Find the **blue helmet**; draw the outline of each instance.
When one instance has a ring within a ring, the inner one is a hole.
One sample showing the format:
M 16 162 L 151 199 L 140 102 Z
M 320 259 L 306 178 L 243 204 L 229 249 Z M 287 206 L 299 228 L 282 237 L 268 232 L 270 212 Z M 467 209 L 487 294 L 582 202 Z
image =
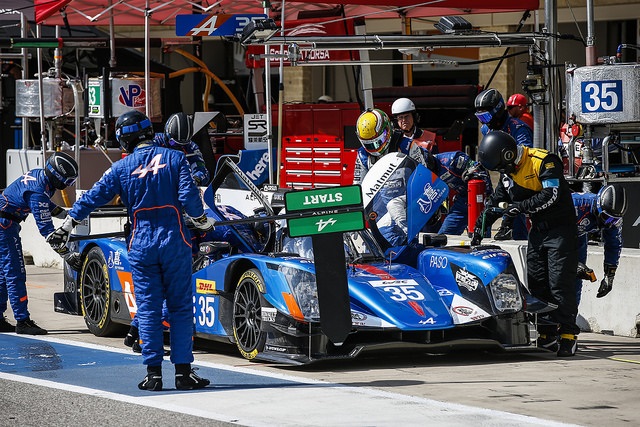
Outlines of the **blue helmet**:
M 125 152 L 132 153 L 135 148 L 140 142 L 153 139 L 154 133 L 151 122 L 146 115 L 136 110 L 132 110 L 118 117 L 115 127 L 116 138 Z
M 606 226 L 618 225 L 626 212 L 627 208 L 627 201 L 625 187 L 615 184 L 603 186 L 599 191 L 596 198 L 596 207 L 598 218 Z

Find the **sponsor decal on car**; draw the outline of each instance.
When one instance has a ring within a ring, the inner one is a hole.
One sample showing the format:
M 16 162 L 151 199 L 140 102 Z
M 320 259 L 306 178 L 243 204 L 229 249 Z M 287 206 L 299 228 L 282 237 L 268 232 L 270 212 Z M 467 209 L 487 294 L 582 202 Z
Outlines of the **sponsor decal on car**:
M 458 285 L 470 291 L 474 291 L 478 288 L 479 282 L 478 278 L 474 274 L 467 271 L 467 270 L 462 269 L 455 272 L 455 279 Z
M 266 307 L 262 307 L 261 310 L 261 315 L 262 321 L 272 323 L 276 321 L 277 309 L 275 308 Z
M 265 345 L 265 351 L 270 351 L 282 353 L 286 353 L 287 351 L 288 350 L 284 347 L 275 346 L 269 345 Z
M 217 293 L 216 288 L 216 282 L 212 280 L 198 279 L 196 279 L 196 293 L 201 294 L 213 294 Z

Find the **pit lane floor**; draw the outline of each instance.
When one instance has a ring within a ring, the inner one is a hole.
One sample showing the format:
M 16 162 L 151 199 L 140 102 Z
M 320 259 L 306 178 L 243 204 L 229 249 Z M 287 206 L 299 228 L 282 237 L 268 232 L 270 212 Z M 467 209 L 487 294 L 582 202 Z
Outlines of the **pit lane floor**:
M 164 365 L 166 390 L 156 393 L 139 391 L 135 385 L 145 374 L 140 358 L 122 346 L 122 338 L 97 338 L 88 332 L 82 318 L 53 312 L 52 294 L 62 289 L 62 273 L 58 270 L 28 266 L 29 307 L 33 319 L 51 332 L 46 337 L 28 337 L 0 333 L 0 425 L 115 425 L 124 422 L 134 425 L 179 425 L 205 422 L 209 425 L 239 424 L 246 425 L 436 425 L 440 426 L 475 425 L 558 425 L 565 423 L 584 425 L 640 425 L 636 402 L 640 386 L 640 343 L 637 339 L 584 333 L 580 336 L 578 357 L 560 360 L 550 353 L 498 354 L 470 351 L 445 355 L 403 354 L 368 356 L 349 361 L 331 362 L 296 368 L 248 362 L 236 355 L 234 347 L 200 341 L 196 343 L 196 363 L 199 374 L 212 380 L 212 386 L 200 391 L 178 392 L 173 388 L 173 370 L 167 360 Z

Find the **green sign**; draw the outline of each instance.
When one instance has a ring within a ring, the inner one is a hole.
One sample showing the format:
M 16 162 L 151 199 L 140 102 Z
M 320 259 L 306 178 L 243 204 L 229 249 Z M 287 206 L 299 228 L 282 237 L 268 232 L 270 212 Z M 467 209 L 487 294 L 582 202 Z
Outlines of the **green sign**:
M 336 207 L 362 204 L 362 195 L 360 186 L 354 185 L 348 186 L 296 191 L 285 193 L 285 205 L 287 212 L 292 212 L 308 210 L 327 209 Z
M 321 234 L 362 230 L 364 227 L 364 215 L 363 211 L 345 212 L 322 215 L 288 219 L 287 222 L 290 237 L 298 237 Z
M 89 114 L 90 117 L 95 116 L 101 116 L 103 112 L 102 113 L 101 88 L 101 84 L 90 84 L 88 87 Z

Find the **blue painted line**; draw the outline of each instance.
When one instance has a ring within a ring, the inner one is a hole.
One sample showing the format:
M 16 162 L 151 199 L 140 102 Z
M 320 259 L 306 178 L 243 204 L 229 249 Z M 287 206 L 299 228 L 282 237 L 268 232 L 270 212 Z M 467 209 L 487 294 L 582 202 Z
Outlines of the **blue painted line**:
M 99 349 L 61 343 L 45 339 L 27 338 L 13 334 L 0 333 L 0 372 L 17 375 L 64 384 L 83 387 L 135 397 L 149 396 L 149 392 L 137 389 L 137 384 L 147 374 L 141 356 L 103 349 Z M 198 375 L 211 380 L 212 385 L 203 390 L 198 391 L 234 390 L 304 386 L 308 385 L 272 377 L 195 365 Z M 177 392 L 174 387 L 174 371 L 173 366 L 166 358 L 163 364 L 163 375 L 164 389 L 161 393 Z

